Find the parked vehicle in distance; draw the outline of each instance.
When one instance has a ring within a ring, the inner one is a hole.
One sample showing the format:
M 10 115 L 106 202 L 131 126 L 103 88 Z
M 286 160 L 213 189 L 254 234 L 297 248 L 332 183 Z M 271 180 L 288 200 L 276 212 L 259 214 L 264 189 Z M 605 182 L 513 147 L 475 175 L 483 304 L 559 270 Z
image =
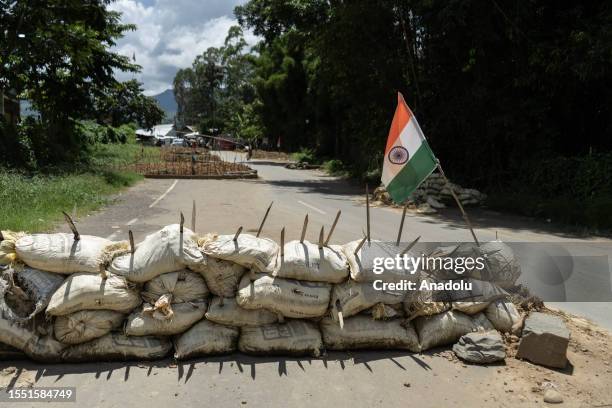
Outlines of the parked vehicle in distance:
M 170 145 L 174 147 L 179 146 L 184 147 L 188 146 L 187 141 L 183 139 L 179 138 L 175 138 Z

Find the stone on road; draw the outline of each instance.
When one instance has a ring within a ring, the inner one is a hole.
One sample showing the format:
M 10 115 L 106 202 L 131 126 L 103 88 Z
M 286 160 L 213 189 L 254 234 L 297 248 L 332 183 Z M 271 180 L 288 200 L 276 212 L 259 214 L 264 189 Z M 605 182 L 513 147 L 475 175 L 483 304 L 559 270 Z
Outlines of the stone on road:
M 506 355 L 504 345 L 501 335 L 496 331 L 489 331 L 485 332 L 476 332 L 463 335 L 453 347 L 453 352 L 461 359 L 468 362 L 478 364 L 487 364 L 505 360 Z
M 517 354 L 517 358 L 525 359 L 537 364 L 550 367 L 563 368 L 567 365 L 567 349 L 570 337 L 570 333 L 562 319 L 560 317 L 538 312 L 532 312 L 525 321 L 522 336 Z

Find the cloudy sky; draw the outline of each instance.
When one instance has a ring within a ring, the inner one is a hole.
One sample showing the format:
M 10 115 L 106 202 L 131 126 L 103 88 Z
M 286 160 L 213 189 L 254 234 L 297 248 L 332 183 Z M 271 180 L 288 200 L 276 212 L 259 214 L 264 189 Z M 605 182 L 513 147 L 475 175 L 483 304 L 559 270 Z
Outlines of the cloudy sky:
M 118 73 L 118 77 L 121 81 L 135 77 L 143 83 L 147 94 L 156 94 L 172 87 L 172 81 L 177 70 L 191 65 L 195 57 L 211 46 L 221 46 L 229 28 L 237 23 L 233 15 L 233 10 L 236 5 L 246 2 L 244 0 L 119 0 L 110 4 L 112 9 L 123 13 L 122 22 L 137 24 L 137 30 L 129 33 L 119 41 L 116 50 L 122 54 L 131 57 L 135 54 L 137 63 L 143 67 L 141 73 L 135 74 Z M 248 32 L 245 37 L 250 44 L 255 44 L 256 38 Z

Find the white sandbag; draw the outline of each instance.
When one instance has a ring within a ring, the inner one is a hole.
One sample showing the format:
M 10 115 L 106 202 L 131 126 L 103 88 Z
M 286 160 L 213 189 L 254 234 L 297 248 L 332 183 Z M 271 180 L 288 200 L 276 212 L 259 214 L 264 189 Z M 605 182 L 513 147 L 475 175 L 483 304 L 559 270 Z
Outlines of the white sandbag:
M 485 310 L 492 301 L 502 298 L 507 297 L 508 293 L 494 284 L 487 281 L 483 281 L 475 279 L 463 279 L 464 282 L 468 282 L 472 288 L 468 290 L 444 291 L 443 294 L 447 301 L 452 301 L 452 309 L 471 315 L 479 313 Z
M 207 255 L 212 257 L 234 262 L 248 268 L 252 268 L 262 272 L 271 272 L 275 269 L 276 257 L 279 251 L 279 245 L 274 241 L 267 238 L 259 238 L 249 234 L 240 234 L 237 240 L 234 242 L 234 235 L 228 235 L 212 236 L 207 239 L 200 239 L 202 251 Z
M 102 336 L 119 327 L 124 320 L 124 314 L 115 311 L 107 310 L 82 310 L 63 316 L 57 317 L 54 324 L 54 334 L 56 339 L 65 344 L 76 344 L 86 342 Z
M 276 314 L 265 309 L 246 309 L 239 307 L 234 298 L 224 298 L 221 305 L 221 297 L 215 297 L 211 301 L 205 316 L 209 320 L 219 324 L 242 327 L 243 326 L 258 326 L 277 322 L 278 319 Z
M 69 362 L 85 362 L 106 361 L 151 360 L 160 359 L 166 356 L 172 348 L 172 344 L 169 339 L 161 337 L 130 337 L 114 331 L 92 341 L 71 346 L 65 349 L 62 353 L 62 359 Z
M 73 234 L 57 233 L 55 234 L 41 234 L 25 235 L 16 241 L 15 248 L 18 259 L 30 267 L 46 271 L 63 274 L 71 274 L 77 272 L 87 272 L 98 273 L 104 270 L 104 267 L 112 261 L 113 257 L 129 250 L 129 245 L 126 241 L 114 242 L 100 237 L 85 235 L 81 235 L 79 240 L 75 241 Z
M 13 296 L 14 298 L 25 306 L 23 313 L 19 313 L 10 308 L 6 308 L 5 318 L 21 322 L 27 322 L 46 308 L 51 297 L 64 280 L 64 276 L 27 267 L 23 267 L 18 272 L 12 269 L 7 270 L 3 274 L 4 281 L 1 283 L 3 287 L 1 291 L 4 300 L 11 304 L 11 300 L 5 297 Z
M 413 281 L 418 283 L 420 278 L 420 271 L 393 267 L 393 268 L 385 269 L 381 274 L 375 273 L 374 259 L 379 258 L 394 258 L 406 249 L 405 247 L 397 246 L 393 243 L 383 242 L 372 240 L 363 244 L 359 251 L 355 255 L 355 251 L 362 240 L 357 240 L 346 244 L 342 246 L 343 251 L 348 261 L 351 279 L 360 282 L 373 282 L 378 279 L 384 282 L 399 282 L 403 280 Z M 405 254 L 409 257 L 417 257 L 421 255 L 416 252 L 416 248 L 413 248 Z
M 331 305 L 331 316 L 336 322 L 338 319 L 338 313 L 342 312 L 343 317 L 350 317 L 379 303 L 388 304 L 400 304 L 404 300 L 405 292 L 380 291 L 373 288 L 372 283 L 366 282 L 359 283 L 349 279 L 348 281 L 343 283 L 334 285 L 332 292 Z
M 100 274 L 86 273 L 76 273 L 67 278 L 51 297 L 46 313 L 55 316 L 60 316 L 82 310 L 112 310 L 124 313 L 128 313 L 142 302 L 137 290 L 132 289 L 124 277 L 109 274 L 105 280 Z
M 180 360 L 200 356 L 212 355 L 230 353 L 236 350 L 240 330 L 236 327 L 223 326 L 203 319 L 174 340 L 175 350 L 174 357 Z
M 333 245 L 320 248 L 317 244 L 306 241 L 302 242 L 296 240 L 288 242 L 284 247 L 284 255 L 279 257 L 277 262 L 278 268 L 273 272 L 273 276 L 292 279 L 321 282 L 338 283 L 343 281 L 347 278 L 349 273 L 347 260 L 342 251 L 342 247 Z
M 30 327 L 23 326 L 11 321 L 7 320 L 4 316 L 0 316 L 0 342 L 4 343 L 24 352 L 28 357 L 36 361 L 45 362 L 56 362 L 60 360 L 62 348 L 66 347 L 54 339 L 50 336 L 42 336 L 38 334 Z
M 154 303 L 163 295 L 171 295 L 171 303 L 182 303 L 203 300 L 208 297 L 209 291 L 203 277 L 198 273 L 185 270 L 180 271 L 162 274 L 145 283 L 143 292 L 141 294 L 145 300 L 150 303 Z
M 522 320 L 521 316 L 514 304 L 510 301 L 504 299 L 500 299 L 491 303 L 485 310 L 485 315 L 495 329 L 503 333 L 511 332 L 521 324 Z
M 311 322 L 300 320 L 289 320 L 284 323 L 280 323 L 255 327 L 242 326 L 238 347 L 240 351 L 247 354 L 264 355 L 310 355 L 317 357 L 321 355 L 321 351 L 323 347 L 321 335 L 317 327 Z
M 257 274 L 255 280 L 251 281 L 250 276 L 246 275 L 242 278 L 236 297 L 237 304 L 241 307 L 247 309 L 259 309 L 263 308 L 290 318 L 306 318 L 322 316 L 326 312 L 330 299 L 331 285 L 326 283 L 301 281 L 277 278 L 261 274 Z
M 146 305 L 142 310 L 132 313 L 128 318 L 125 327 L 125 333 L 129 336 L 143 336 L 152 335 L 167 336 L 182 333 L 204 317 L 206 310 L 207 302 L 191 302 L 189 303 L 181 303 L 173 305 L 174 316 L 169 319 L 160 319 L 155 317 L 153 311 L 149 312 Z
M 344 325 L 341 329 L 339 324 L 330 318 L 324 318 L 320 323 L 323 341 L 327 349 L 334 350 L 369 349 L 405 349 L 414 352 L 420 352 L 419 340 L 417 335 L 410 322 L 404 322 L 398 319 L 389 321 L 374 320 L 367 316 L 359 315 L 344 320 Z
M 208 265 L 200 271 L 204 278 L 209 289 L 214 295 L 229 298 L 234 297 L 238 288 L 241 277 L 243 276 L 247 269 L 241 265 L 232 262 L 210 257 L 207 257 L 206 264 Z
M 415 327 L 418 333 L 421 349 L 424 351 L 434 347 L 450 344 L 455 342 L 462 336 L 470 332 L 492 330 L 493 326 L 482 313 L 472 316 L 456 311 L 450 311 L 432 316 L 420 317 L 414 320 Z
M 180 234 L 180 225 L 173 224 L 147 236 L 144 241 L 138 244 L 134 253 L 129 253 L 115 258 L 109 269 L 113 273 L 124 276 L 129 280 L 135 282 L 145 282 L 165 273 L 177 271 L 192 266 L 197 269 L 198 265 L 203 264 L 203 255 L 197 246 L 197 237 L 193 232 L 186 228 Z

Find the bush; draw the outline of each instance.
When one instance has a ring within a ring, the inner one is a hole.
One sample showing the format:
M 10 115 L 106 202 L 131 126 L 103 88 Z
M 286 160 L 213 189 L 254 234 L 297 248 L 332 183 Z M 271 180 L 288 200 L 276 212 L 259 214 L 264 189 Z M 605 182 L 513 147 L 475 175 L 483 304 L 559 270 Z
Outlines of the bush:
M 291 154 L 291 159 L 300 163 L 308 163 L 312 164 L 316 162 L 317 161 L 316 157 L 315 152 L 313 149 L 307 148 L 303 148 L 299 151 Z

